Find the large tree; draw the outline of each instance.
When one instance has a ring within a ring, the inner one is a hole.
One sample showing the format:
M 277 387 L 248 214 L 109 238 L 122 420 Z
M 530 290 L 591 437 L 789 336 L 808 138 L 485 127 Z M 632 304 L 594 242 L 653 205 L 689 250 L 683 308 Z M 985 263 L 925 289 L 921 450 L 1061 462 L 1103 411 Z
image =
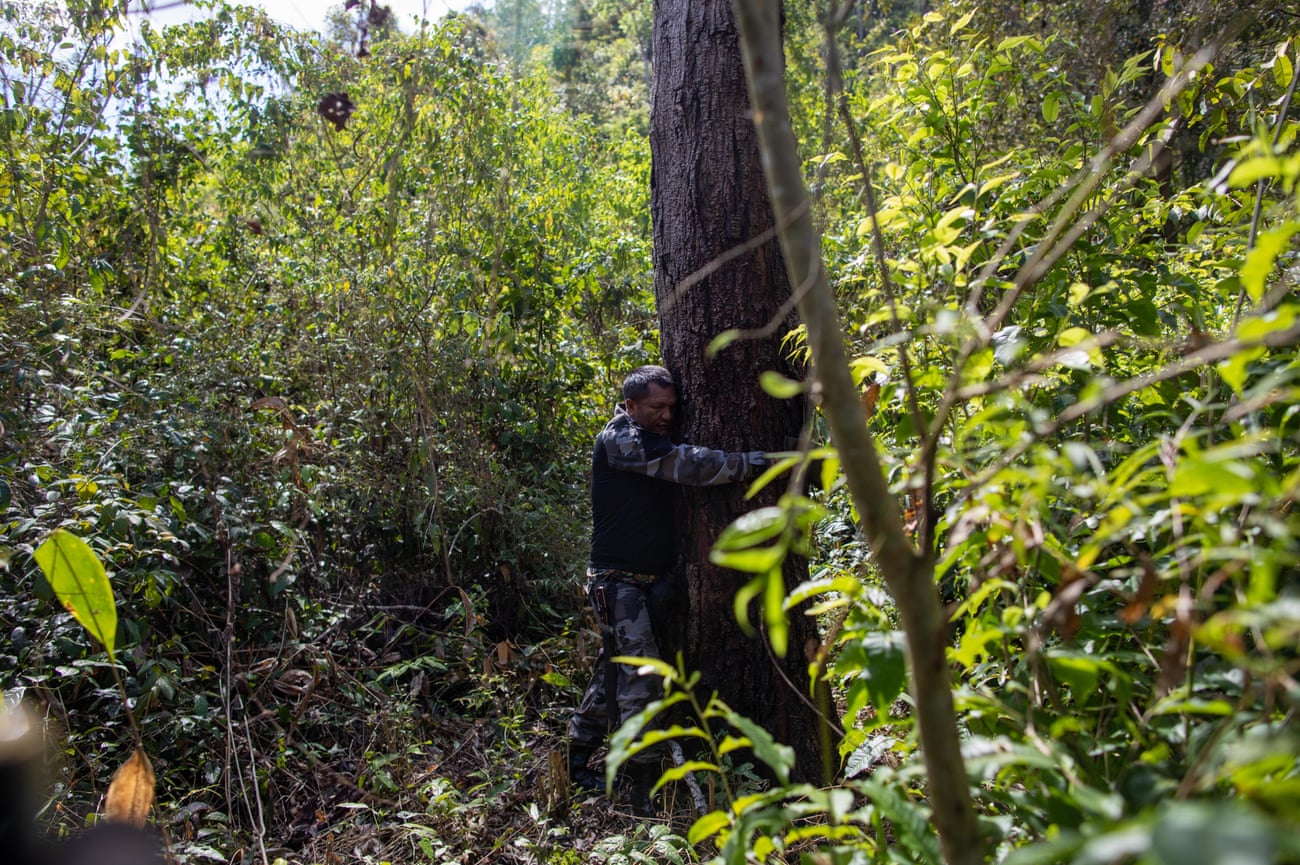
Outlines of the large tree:
M 677 375 L 681 395 L 680 430 L 683 440 L 731 450 L 780 450 L 799 434 L 807 407 L 802 399 L 778 400 L 765 395 L 758 383 L 760 372 L 773 369 L 793 378 L 801 375 L 782 348 L 782 338 L 797 323 L 789 304 L 791 289 L 776 239 L 748 97 L 731 0 L 656 0 L 654 7 L 654 82 L 651 110 L 652 192 L 655 286 L 665 364 Z M 684 489 L 678 504 L 679 569 L 689 611 L 679 638 L 688 668 L 700 671 L 706 696 L 710 690 L 796 749 L 798 774 L 820 780 L 822 720 L 814 701 L 809 699 L 808 657 L 818 645 L 814 622 L 804 615 L 792 616 L 788 655 L 779 659 L 764 639 L 747 635 L 733 615 L 733 598 L 750 576 L 714 566 L 709 561 L 710 548 L 724 527 L 744 511 L 772 502 L 779 491 L 775 485 L 756 500 L 745 501 L 742 487 Z M 806 561 L 790 556 L 783 567 L 788 589 L 807 577 Z M 706 350 L 716 336 L 733 328 L 749 333 L 710 358 Z

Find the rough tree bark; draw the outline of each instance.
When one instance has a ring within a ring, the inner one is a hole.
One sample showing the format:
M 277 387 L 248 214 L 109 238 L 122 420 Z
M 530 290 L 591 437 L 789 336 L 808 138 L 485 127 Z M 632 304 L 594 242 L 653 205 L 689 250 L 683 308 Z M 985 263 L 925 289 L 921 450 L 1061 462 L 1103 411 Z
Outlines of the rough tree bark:
M 679 382 L 681 439 L 727 450 L 782 450 L 801 430 L 806 406 L 801 400 L 772 400 L 759 389 L 758 375 L 768 369 L 799 379 L 803 375 L 781 353 L 781 338 L 796 322 L 791 311 L 780 312 L 791 291 L 773 228 L 730 0 L 654 0 L 654 81 L 651 112 L 652 190 L 655 284 L 664 360 Z M 805 616 L 793 616 L 787 658 L 776 659 L 765 641 L 745 635 L 733 616 L 733 597 L 748 577 L 709 564 L 709 549 L 723 528 L 741 513 L 774 501 L 780 490 L 771 488 L 762 500 L 745 502 L 743 486 L 683 490 L 678 503 L 679 573 L 688 609 L 683 632 L 667 640 L 668 660 L 681 647 L 688 669 L 700 671 L 705 697 L 711 690 L 795 749 L 798 777 L 821 781 L 823 764 L 821 716 L 809 697 L 808 653 L 818 647 L 815 624 Z M 732 328 L 766 330 L 765 335 L 741 339 L 710 359 L 705 350 L 715 335 Z M 790 558 L 783 573 L 790 588 L 807 577 L 806 561 Z M 690 284 L 687 278 L 707 267 L 712 271 Z

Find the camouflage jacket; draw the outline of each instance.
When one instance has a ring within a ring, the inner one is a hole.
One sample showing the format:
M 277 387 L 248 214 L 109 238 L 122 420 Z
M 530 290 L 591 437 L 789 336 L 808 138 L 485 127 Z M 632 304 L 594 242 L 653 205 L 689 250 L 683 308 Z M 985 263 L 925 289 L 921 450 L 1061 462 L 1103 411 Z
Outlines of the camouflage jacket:
M 590 566 L 646 574 L 663 574 L 671 569 L 674 549 L 673 526 L 673 484 L 704 486 L 741 481 L 768 462 L 762 452 L 729 452 L 686 444 L 674 444 L 669 438 L 638 426 L 621 406 L 597 438 L 593 450 L 591 488 L 593 524 Z

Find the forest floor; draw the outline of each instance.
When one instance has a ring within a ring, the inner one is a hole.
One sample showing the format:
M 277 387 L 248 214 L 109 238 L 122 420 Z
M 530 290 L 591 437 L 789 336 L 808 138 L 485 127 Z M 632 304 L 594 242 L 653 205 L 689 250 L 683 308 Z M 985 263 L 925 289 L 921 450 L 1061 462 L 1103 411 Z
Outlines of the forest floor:
M 563 738 L 537 729 L 525 736 L 513 762 L 501 750 L 499 724 L 481 719 L 439 722 L 439 741 L 452 744 L 450 748 L 434 746 L 409 763 L 410 776 L 390 778 L 401 795 L 363 796 L 356 784 L 339 783 L 311 809 L 300 811 L 302 822 L 281 829 L 294 847 L 267 851 L 269 861 L 324 863 L 362 862 L 530 865 L 599 862 L 620 851 L 651 843 L 666 831 L 681 839 L 695 818 L 688 801 L 670 794 L 657 800 L 659 816 L 648 820 L 634 817 L 627 805 L 598 793 L 569 791 L 565 767 Z
M 684 783 L 672 784 L 658 800 L 659 817 L 636 819 L 627 805 L 598 794 L 569 790 L 564 729 L 589 674 L 596 634 L 580 624 L 557 635 L 495 643 L 480 630 L 449 632 L 431 621 L 404 620 L 389 639 L 377 643 L 372 608 L 355 610 L 328 640 L 310 641 L 265 667 L 262 685 L 248 685 L 249 720 L 233 724 L 237 766 L 257 765 L 262 791 L 241 787 L 227 793 L 224 809 L 215 789 L 194 790 L 188 804 L 159 809 L 176 860 L 193 863 L 208 859 L 263 865 L 339 865 L 343 863 L 555 865 L 618 861 L 621 854 L 671 845 L 685 855 L 685 835 L 697 815 Z M 307 669 L 326 670 L 310 692 L 279 686 L 305 679 Z M 218 811 L 230 815 L 230 825 L 216 824 Z M 649 861 L 680 861 L 671 853 Z

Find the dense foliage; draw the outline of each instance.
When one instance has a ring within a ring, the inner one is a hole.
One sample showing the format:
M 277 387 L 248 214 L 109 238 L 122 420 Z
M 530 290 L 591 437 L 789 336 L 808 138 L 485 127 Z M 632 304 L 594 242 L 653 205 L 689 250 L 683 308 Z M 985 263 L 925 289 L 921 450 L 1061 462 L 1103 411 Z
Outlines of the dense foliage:
M 1297 642 L 1294 406 L 1296 321 L 1288 240 L 1296 233 L 1294 122 L 1287 118 L 1295 77 L 1293 40 L 1259 46 L 1252 67 L 1217 69 L 1224 45 L 1192 53 L 1166 40 L 1108 72 L 1099 86 L 1075 89 L 1049 38 L 993 33 L 960 9 L 924 19 L 844 75 L 844 90 L 826 98 L 827 124 L 842 123 L 843 146 L 817 154 L 810 167 L 825 209 L 826 257 L 857 354 L 853 362 L 887 475 L 906 511 L 904 519 L 949 604 L 958 724 L 982 833 L 997 856 L 1012 861 L 1218 861 L 1222 850 L 1252 861 L 1294 860 Z M 841 854 L 938 861 L 926 805 L 899 796 L 961 779 L 926 775 L 904 692 L 904 635 L 868 579 L 871 559 L 834 494 L 825 513 L 847 531 L 822 533 L 824 570 L 793 601 L 830 591 L 834 672 L 845 686 L 847 773 L 855 776 L 892 757 L 840 800 L 800 787 L 740 800 L 696 823 L 698 837 L 720 834 L 728 863 L 758 851 L 816 847 Z M 745 517 L 719 543 L 718 558 L 771 584 L 771 553 L 807 543 L 808 503 L 792 499 L 788 508 Z M 1197 158 L 1173 165 L 1166 148 L 1191 139 Z M 1158 95 L 1140 84 L 1154 73 L 1169 81 Z M 798 827 L 813 812 L 828 824 L 815 830 Z
M 403 719 L 462 696 L 492 702 L 479 683 L 515 638 L 530 654 L 574 612 L 585 530 L 580 507 L 584 442 L 604 416 L 615 371 L 654 355 L 645 303 L 645 143 L 601 131 L 567 111 L 542 76 L 513 74 L 479 21 L 453 17 L 414 36 L 371 34 L 367 56 L 284 29 L 248 8 L 213 5 L 199 21 L 158 31 L 142 20 L 131 28 L 101 5 L 6 6 L 0 45 L 4 55 L 3 360 L 5 687 L 46 702 L 68 736 L 56 796 L 63 822 L 76 824 L 91 803 L 125 725 L 101 654 L 67 618 L 49 615 L 49 591 L 29 553 L 57 526 L 86 538 L 108 567 L 124 610 L 118 658 L 130 657 L 128 692 L 160 767 L 170 813 L 208 814 L 244 837 L 254 817 L 247 797 L 256 771 L 274 826 L 314 825 L 312 802 L 342 761 L 367 790 L 388 772 L 363 767 L 428 737 Z
M 56 606 L 32 552 L 59 527 L 86 540 L 107 568 L 121 613 L 114 659 L 160 779 L 159 811 L 178 859 L 272 858 L 375 861 L 939 861 L 912 721 L 900 627 L 827 449 L 824 492 L 749 516 L 726 534 L 717 555 L 754 575 L 770 633 L 799 601 L 814 600 L 827 637 L 817 663 L 840 692 L 844 769 L 827 789 L 782 784 L 788 751 L 665 665 L 669 704 L 694 704 L 699 725 L 675 732 L 707 743 L 694 768 L 721 777 L 703 816 L 650 830 L 570 821 L 552 755 L 592 644 L 580 617 L 585 451 L 623 368 L 654 358 L 645 128 L 649 3 L 508 3 L 420 28 L 370 27 L 364 44 L 292 33 L 251 10 L 214 3 L 197 22 L 160 30 L 82 0 L 62 5 L 6 5 L 0 15 L 0 341 L 0 617 L 5 698 L 25 694 L 43 708 L 61 759 L 43 820 L 56 832 L 82 824 L 132 741 L 106 652 Z M 1115 48 L 1074 42 L 1034 3 L 1018 19 L 947 3 L 922 18 L 902 1 L 826 33 L 813 6 L 790 6 L 787 23 L 791 96 L 864 405 L 917 544 L 929 552 L 952 620 L 949 653 L 970 784 L 992 858 L 1014 862 L 1298 862 L 1300 610 L 1297 552 L 1297 268 L 1296 41 L 1268 3 L 1211 58 L 1181 30 Z M 791 547 L 812 555 L 814 579 L 793 598 L 763 592 L 775 558 Z M 743 744 L 770 767 L 771 787 L 735 756 Z M 1175 90 L 1156 88 L 1200 62 L 1208 63 Z M 613 742 L 617 757 L 637 747 L 631 728 Z

